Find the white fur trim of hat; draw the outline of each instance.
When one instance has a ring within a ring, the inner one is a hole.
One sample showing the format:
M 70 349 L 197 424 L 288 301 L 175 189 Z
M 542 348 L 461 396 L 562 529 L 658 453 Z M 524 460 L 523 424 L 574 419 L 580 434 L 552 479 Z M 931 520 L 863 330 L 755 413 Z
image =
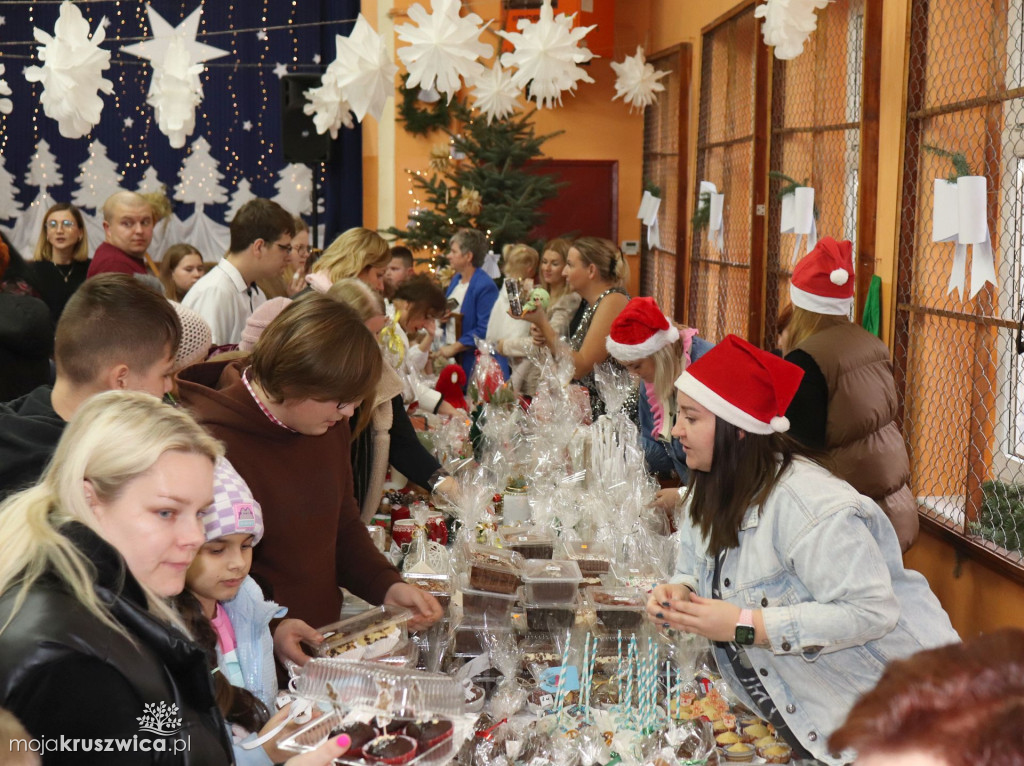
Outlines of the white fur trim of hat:
M 614 341 L 610 335 L 606 339 L 606 348 L 611 356 L 621 362 L 633 362 L 649 357 L 663 348 L 677 341 L 680 335 L 677 327 L 669 320 L 668 329 L 656 331 L 641 343 L 633 344 L 625 344 Z

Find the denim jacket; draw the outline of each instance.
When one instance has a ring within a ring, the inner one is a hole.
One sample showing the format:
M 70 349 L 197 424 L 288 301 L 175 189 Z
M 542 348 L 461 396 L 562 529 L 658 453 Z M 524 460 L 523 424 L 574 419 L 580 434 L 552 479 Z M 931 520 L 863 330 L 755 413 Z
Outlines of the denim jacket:
M 720 569 L 721 598 L 742 608 L 761 609 L 770 647 L 747 646 L 746 652 L 761 681 L 796 737 L 817 758 L 832 765 L 852 761 L 852 753 L 829 754 L 826 740 L 842 723 L 856 699 L 875 685 L 889 661 L 960 640 L 923 575 L 903 568 L 900 546 L 891 524 L 877 504 L 811 461 L 796 459 L 779 480 L 760 513 L 752 506 L 744 516 L 739 534 L 739 547 L 726 551 Z M 686 525 L 680 530 L 680 549 L 673 582 L 686 584 L 701 596 L 710 597 L 715 563 L 698 526 Z M 743 702 L 754 709 L 722 649 L 714 649 L 723 676 Z

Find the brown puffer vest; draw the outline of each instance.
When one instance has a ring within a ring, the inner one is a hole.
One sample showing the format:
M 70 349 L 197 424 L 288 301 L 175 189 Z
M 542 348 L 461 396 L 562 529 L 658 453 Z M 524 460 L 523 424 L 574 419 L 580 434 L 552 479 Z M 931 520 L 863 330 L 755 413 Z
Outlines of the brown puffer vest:
M 821 370 L 828 385 L 829 399 L 826 429 L 826 447 L 835 464 L 835 472 L 860 492 L 877 502 L 892 522 L 904 553 L 917 538 L 919 523 L 917 505 L 909 486 L 910 473 L 909 460 L 904 440 L 895 422 L 897 399 L 889 351 L 883 342 L 856 324 L 846 323 L 830 327 L 808 338 L 796 347 L 810 355 Z

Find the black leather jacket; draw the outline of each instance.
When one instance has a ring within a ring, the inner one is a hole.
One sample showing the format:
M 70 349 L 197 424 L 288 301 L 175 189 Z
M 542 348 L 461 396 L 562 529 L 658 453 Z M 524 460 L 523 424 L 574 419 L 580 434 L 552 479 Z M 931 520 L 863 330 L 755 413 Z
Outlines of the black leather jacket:
M 95 590 L 132 641 L 89 613 L 54 575 L 39 579 L 12 621 L 0 635 L 0 705 L 15 713 L 35 740 L 45 739 L 44 764 L 219 765 L 233 763 L 229 733 L 214 700 L 210 673 L 203 651 L 178 631 L 155 619 L 145 608 L 145 595 L 117 551 L 82 524 L 70 523 L 63 531 L 97 568 Z M 15 588 L 0 596 L 0 626 L 7 622 L 18 593 Z M 142 729 L 145 715 L 169 709 L 157 733 Z

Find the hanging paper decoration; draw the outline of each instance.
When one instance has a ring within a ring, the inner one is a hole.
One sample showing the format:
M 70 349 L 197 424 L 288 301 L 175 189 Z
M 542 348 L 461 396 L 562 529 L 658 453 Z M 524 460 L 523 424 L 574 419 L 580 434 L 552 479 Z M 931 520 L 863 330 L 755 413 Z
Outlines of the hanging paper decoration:
M 965 295 L 967 245 L 973 245 L 970 298 L 974 298 L 986 283 L 996 284 L 993 252 L 987 217 L 987 179 L 983 176 L 960 176 L 954 183 L 941 178 L 934 181 L 933 221 L 933 242 L 955 242 L 955 252 L 947 292 L 951 294 L 955 289 L 961 298 Z
M 429 14 L 418 2 L 409 8 L 408 15 L 417 25 L 404 24 L 395 28 L 397 38 L 410 44 L 398 50 L 397 55 L 409 72 L 408 87 L 434 88 L 442 94 L 447 94 L 449 104 L 460 88 L 462 78 L 469 82 L 484 70 L 478 58 L 489 58 L 494 54 L 493 47 L 477 39 L 484 29 L 481 17 L 474 13 L 460 17 L 461 0 L 432 0 L 433 13 Z
M 167 136 L 173 148 L 183 148 L 187 136 L 191 135 L 195 127 L 195 111 L 204 96 L 199 76 L 203 70 L 202 62 L 228 55 L 228 51 L 201 43 L 196 40 L 202 11 L 202 4 L 175 28 L 160 16 L 150 4 L 147 8 L 153 38 L 125 47 L 121 51 L 149 60 L 153 71 L 147 102 L 153 107 L 159 130 Z
M 386 99 L 393 89 L 393 79 L 398 69 L 391 60 L 383 38 L 375 32 L 361 13 L 349 37 L 336 36 L 336 56 L 322 76 L 320 85 L 304 92 L 309 101 L 304 107 L 304 113 L 312 116 L 318 134 L 330 133 L 332 138 L 337 138 L 340 128 L 354 128 L 354 119 L 362 120 L 367 113 L 380 120 Z
M 646 62 L 642 47 L 637 45 L 635 56 L 624 58 L 622 63 L 612 62 L 611 66 L 617 76 L 615 85 L 616 93 L 612 100 L 623 97 L 631 112 L 636 109 L 641 111 L 655 101 L 656 93 L 664 91 L 665 87 L 659 80 L 668 75 L 669 71 L 655 70 L 654 66 Z
M 784 234 L 791 233 L 796 235 L 792 256 L 792 265 L 796 264 L 798 258 L 799 248 L 802 239 L 806 234 L 806 248 L 805 253 L 811 251 L 817 243 L 817 235 L 814 206 L 815 192 L 813 187 L 797 186 L 791 191 L 783 195 L 781 199 L 780 233 Z
M 649 249 L 660 249 L 661 247 L 658 217 L 661 201 L 660 197 L 654 195 L 649 191 L 644 190 L 642 199 L 637 216 L 647 228 L 647 241 Z
M 332 139 L 336 139 L 342 126 L 349 128 L 354 127 L 354 122 L 350 104 L 343 97 L 334 77 L 325 72 L 321 79 L 321 85 L 305 91 L 304 94 L 309 101 L 303 108 L 304 113 L 313 116 L 313 121 L 318 134 L 323 134 L 329 131 Z
M 43 86 L 40 102 L 46 115 L 57 121 L 60 134 L 67 138 L 78 138 L 89 133 L 99 121 L 103 104 L 98 92 L 113 93 L 113 82 L 102 77 L 102 72 L 109 68 L 110 52 L 98 48 L 105 38 L 104 24 L 102 20 L 90 39 L 88 23 L 77 6 L 66 0 L 61 5 L 53 36 L 36 27 L 33 31 L 35 40 L 42 44 L 38 53 L 42 66 L 32 66 L 24 68 L 24 77 L 30 82 L 39 82 Z
M 767 0 L 765 4 L 757 6 L 754 13 L 755 17 L 764 19 L 762 31 L 765 44 L 774 47 L 774 55 L 781 60 L 792 60 L 802 53 L 805 41 L 816 28 L 817 22 L 815 11 L 826 7 L 832 0 Z
M 448 168 L 450 162 L 449 145 L 446 143 L 434 145 L 431 149 L 429 155 L 429 166 L 431 170 L 441 173 L 444 173 Z
M 550 0 L 544 0 L 538 21 L 534 22 L 524 18 L 518 21 L 519 32 L 500 31 L 496 33 L 514 45 L 515 51 L 501 54 L 500 63 L 506 67 L 517 67 L 512 79 L 517 88 L 528 87 L 528 96 L 542 108 L 560 105 L 562 91 L 574 91 L 578 81 L 590 83 L 594 81 L 579 64 L 595 58 L 594 53 L 578 44 L 595 26 L 573 28 L 572 23 L 575 14 L 554 16 Z
M 719 252 L 724 252 L 724 194 L 718 192 L 715 184 L 708 181 L 700 181 L 698 198 L 702 200 L 706 197 L 708 208 L 708 242 L 717 246 Z
M 495 120 L 501 120 L 512 115 L 517 109 L 520 90 L 513 81 L 511 73 L 502 67 L 499 61 L 495 61 L 493 67 L 485 70 L 471 82 L 472 90 L 473 106 L 486 116 L 488 126 Z
M 7 115 L 11 113 L 13 106 L 12 101 L 8 98 L 0 98 L 0 113 Z M 0 96 L 9 96 L 13 94 L 6 80 L 1 78 L 0 79 Z M 0 75 L 3 75 L 5 71 L 5 65 L 0 63 Z

